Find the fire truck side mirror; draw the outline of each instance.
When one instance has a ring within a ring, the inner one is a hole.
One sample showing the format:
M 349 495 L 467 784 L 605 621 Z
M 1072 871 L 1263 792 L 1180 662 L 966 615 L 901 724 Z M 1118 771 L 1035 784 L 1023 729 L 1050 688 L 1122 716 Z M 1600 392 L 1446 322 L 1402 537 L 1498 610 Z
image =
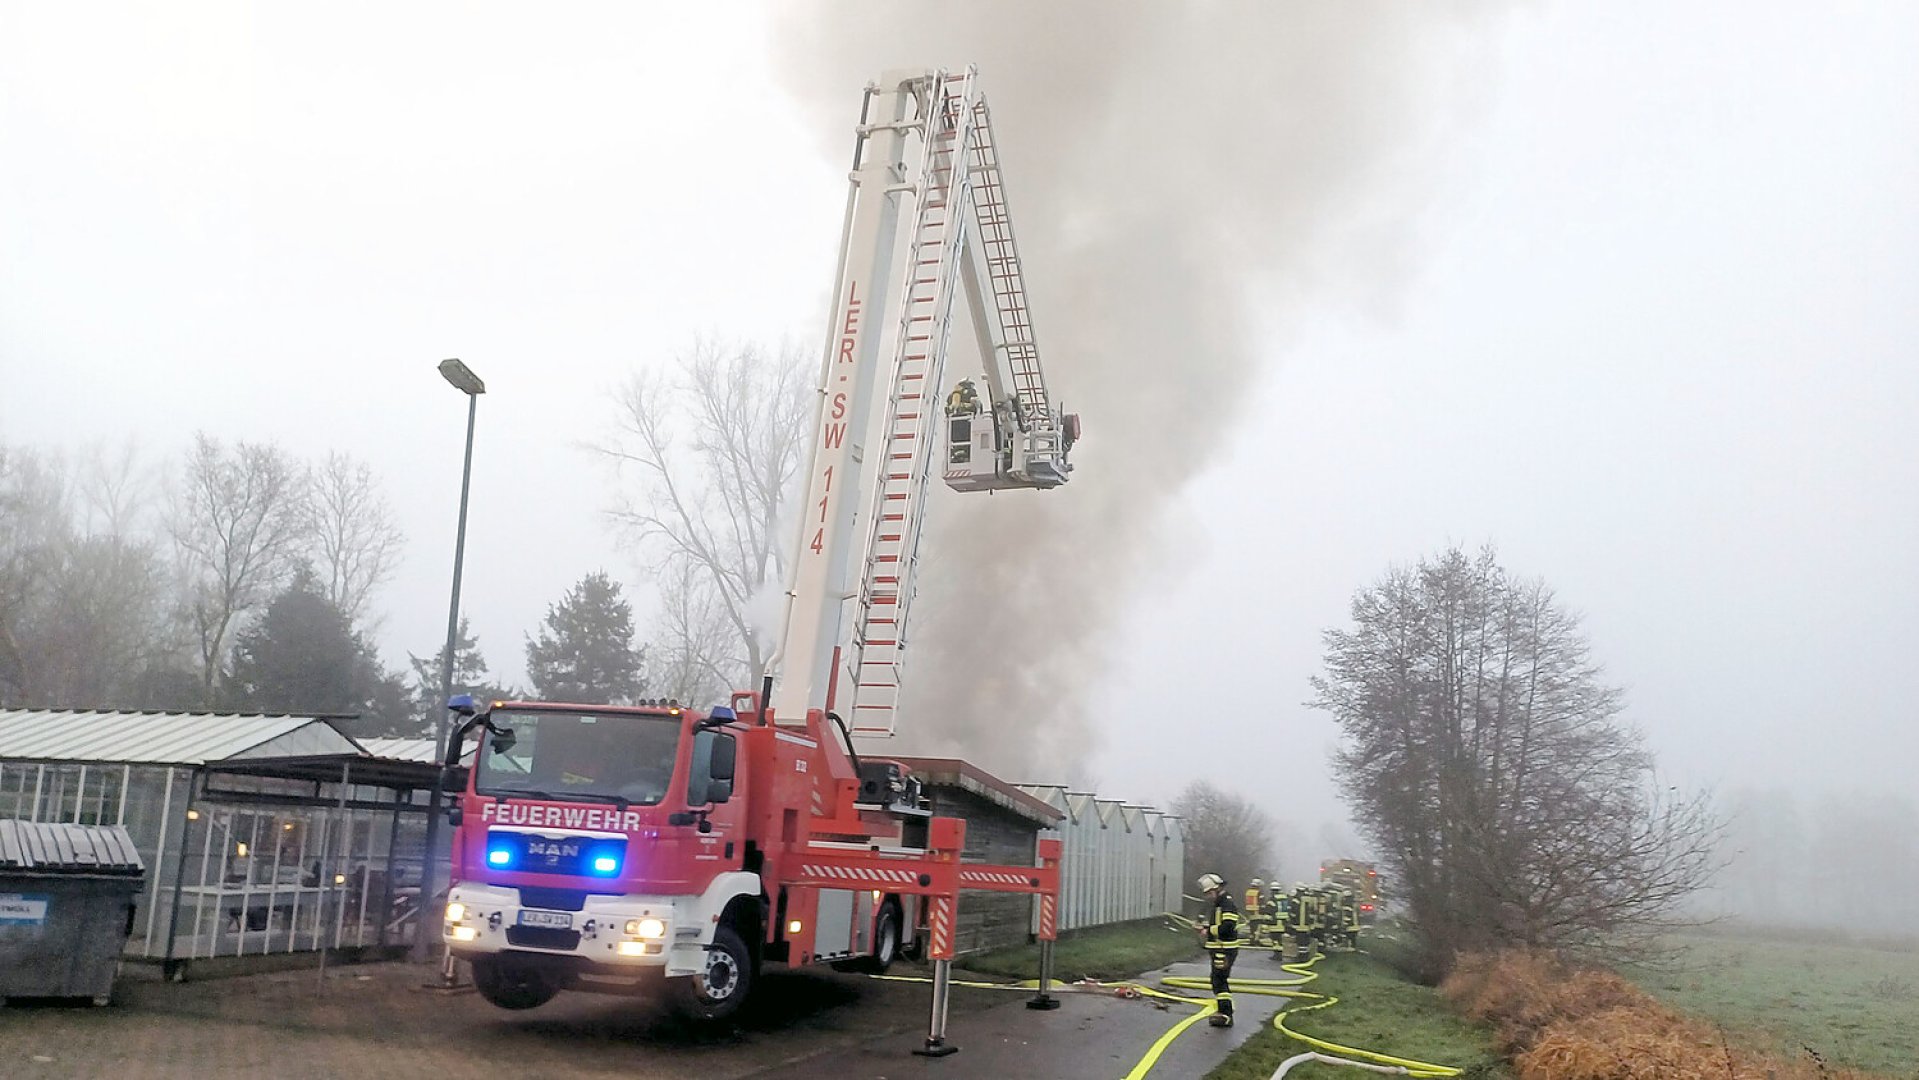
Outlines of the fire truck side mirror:
M 737 743 L 735 739 L 729 736 L 720 736 L 715 739 L 712 748 L 709 775 L 714 781 L 725 781 L 730 795 L 731 783 L 735 776 Z
M 732 780 L 713 779 L 709 781 L 706 793 L 706 802 L 712 804 L 723 803 L 729 801 L 732 791 Z

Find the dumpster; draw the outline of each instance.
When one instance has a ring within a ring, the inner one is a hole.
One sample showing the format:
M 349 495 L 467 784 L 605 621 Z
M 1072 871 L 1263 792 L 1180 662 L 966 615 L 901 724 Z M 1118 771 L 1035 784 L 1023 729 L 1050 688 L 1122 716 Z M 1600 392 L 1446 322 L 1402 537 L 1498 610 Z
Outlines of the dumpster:
M 0 820 L 0 1003 L 9 998 L 88 998 L 103 1006 L 110 998 L 124 944 L 131 932 L 135 899 L 142 887 L 145 870 L 133 841 L 123 827 Z

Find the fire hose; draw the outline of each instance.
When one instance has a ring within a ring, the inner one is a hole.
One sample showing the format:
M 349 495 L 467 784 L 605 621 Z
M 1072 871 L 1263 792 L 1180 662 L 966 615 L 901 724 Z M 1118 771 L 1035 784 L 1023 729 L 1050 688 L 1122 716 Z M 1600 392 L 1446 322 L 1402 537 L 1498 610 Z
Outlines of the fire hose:
M 1286 979 L 1229 979 L 1231 992 L 1297 999 L 1314 1003 L 1276 1012 L 1272 1024 L 1284 1035 L 1310 1047 L 1314 1050 L 1285 1060 L 1273 1075 L 1273 1080 L 1285 1076 L 1294 1066 L 1310 1061 L 1347 1066 L 1432 1080 L 1462 1074 L 1457 1068 L 1393 1056 L 1360 1048 L 1346 1046 L 1300 1033 L 1287 1025 L 1288 1015 L 1327 1008 L 1338 1003 L 1338 997 L 1298 989 L 1319 977 L 1312 968 L 1324 955 L 1317 953 L 1303 963 L 1282 965 L 1282 969 L 1294 977 Z M 1128 1075 L 1125 1080 L 1144 1080 L 1171 1041 L 1198 1021 L 1217 1012 L 1217 1004 L 1208 999 L 1180 997 L 1185 1002 L 1202 1006 L 1195 1015 L 1184 1019 L 1160 1038 Z M 1174 975 L 1160 980 L 1161 984 L 1172 988 L 1211 991 L 1210 979 Z M 1192 930 L 1200 924 L 1175 913 L 1167 913 L 1168 921 Z
M 1284 1060 L 1272 1075 L 1272 1080 L 1279 1080 L 1299 1064 L 1315 1062 L 1430 1080 L 1460 1076 L 1460 1069 L 1338 1044 L 1299 1032 L 1286 1025 L 1287 1016 L 1331 1007 L 1339 1002 L 1338 997 L 1299 989 L 1319 977 L 1312 967 L 1325 955 L 1317 952 L 1306 962 L 1281 965 L 1292 977 L 1285 979 L 1229 979 L 1231 992 L 1296 999 L 1313 1003 L 1293 1008 L 1283 1008 L 1273 1016 L 1273 1026 L 1284 1035 L 1314 1049 Z M 1146 998 L 1198 1007 L 1195 1013 L 1176 1022 L 1158 1038 L 1123 1080 L 1145 1080 L 1168 1047 L 1185 1031 L 1218 1012 L 1214 999 L 1174 993 L 1133 981 L 1107 984 L 1085 979 L 1079 983 L 1057 983 L 1054 989 L 1062 993 L 1096 993 Z M 1029 992 L 1038 988 L 1038 981 L 992 982 L 954 980 L 950 985 L 981 989 Z M 1159 979 L 1160 985 L 1177 990 L 1211 991 L 1210 979 L 1187 976 L 1170 976 Z M 1191 931 L 1199 924 L 1176 913 L 1166 913 L 1168 921 Z M 873 975 L 868 977 L 887 981 L 928 982 L 921 976 Z

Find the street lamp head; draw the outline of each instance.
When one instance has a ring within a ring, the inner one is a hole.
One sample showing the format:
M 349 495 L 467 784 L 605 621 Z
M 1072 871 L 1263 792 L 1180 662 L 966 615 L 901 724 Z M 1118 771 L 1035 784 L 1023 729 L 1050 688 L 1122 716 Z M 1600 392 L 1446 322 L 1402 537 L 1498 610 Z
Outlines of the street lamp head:
M 442 360 L 438 367 L 441 374 L 451 385 L 469 395 L 477 395 L 485 392 L 484 382 L 459 359 Z

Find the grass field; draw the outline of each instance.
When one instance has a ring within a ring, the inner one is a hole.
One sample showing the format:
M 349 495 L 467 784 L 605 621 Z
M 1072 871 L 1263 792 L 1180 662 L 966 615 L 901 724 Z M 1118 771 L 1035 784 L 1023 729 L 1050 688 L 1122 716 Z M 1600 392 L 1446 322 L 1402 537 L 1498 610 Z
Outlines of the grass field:
M 1628 972 L 1641 986 L 1672 1006 L 1725 1026 L 1756 1045 L 1775 1043 L 1783 1051 L 1814 1050 L 1828 1062 L 1883 1072 L 1896 1077 L 1919 1077 L 1919 951 L 1793 940 L 1789 935 L 1746 936 L 1688 935 L 1675 940 L 1685 951 L 1672 971 Z
M 1200 955 L 1196 939 L 1191 932 L 1182 933 L 1167 929 L 1163 920 L 1152 919 L 1070 931 L 1060 937 L 1055 946 L 1055 978 L 1066 983 L 1086 978 L 1102 980 L 1122 979 Z M 956 966 L 970 971 L 1019 979 L 1029 979 L 1037 976 L 1039 951 L 1037 945 L 1026 945 L 965 956 L 956 961 Z
M 1288 1022 L 1294 1030 L 1338 1044 L 1462 1068 L 1467 1078 L 1504 1078 L 1511 1075 L 1491 1045 L 1488 1035 L 1456 1016 L 1433 989 L 1411 983 L 1378 957 L 1333 953 L 1314 966 L 1320 977 L 1302 989 L 1340 998 L 1336 1005 L 1293 1016 Z M 1266 1080 L 1283 1060 L 1311 1048 L 1267 1026 L 1208 1075 L 1208 1080 Z M 1367 1075 L 1350 1069 L 1314 1064 L 1295 1068 L 1288 1076 L 1306 1080 Z

